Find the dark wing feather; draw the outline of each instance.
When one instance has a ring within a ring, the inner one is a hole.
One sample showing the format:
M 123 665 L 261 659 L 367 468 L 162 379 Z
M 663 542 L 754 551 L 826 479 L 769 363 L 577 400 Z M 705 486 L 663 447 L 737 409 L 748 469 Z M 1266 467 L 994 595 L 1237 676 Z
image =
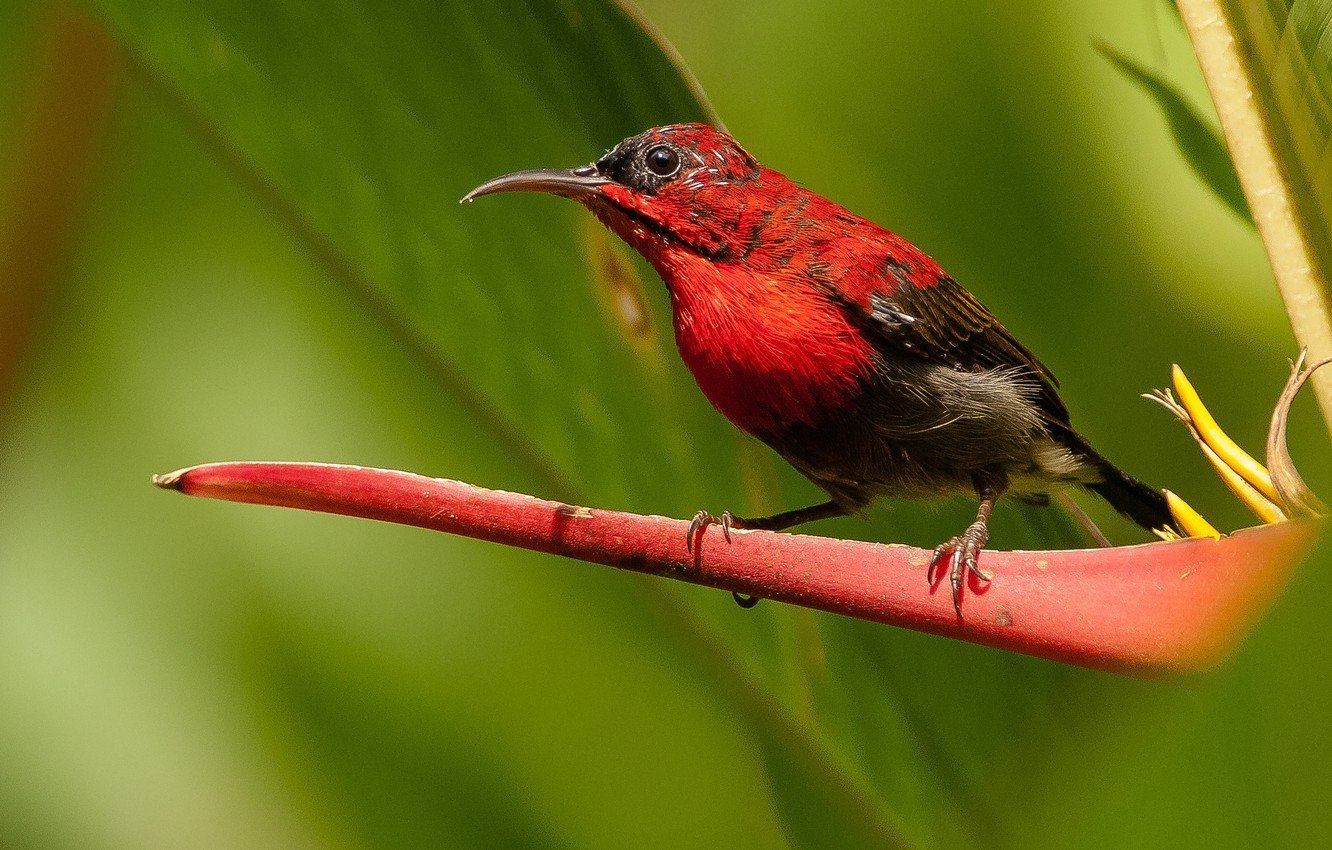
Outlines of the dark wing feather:
M 904 352 L 963 371 L 1003 368 L 1023 370 L 1031 375 L 1039 404 L 1051 424 L 1067 426 L 1070 416 L 1057 392 L 1058 380 L 978 299 L 949 276 L 941 275 L 922 287 L 887 264 L 878 286 L 870 286 L 865 304 L 838 291 L 832 294 L 879 347 Z

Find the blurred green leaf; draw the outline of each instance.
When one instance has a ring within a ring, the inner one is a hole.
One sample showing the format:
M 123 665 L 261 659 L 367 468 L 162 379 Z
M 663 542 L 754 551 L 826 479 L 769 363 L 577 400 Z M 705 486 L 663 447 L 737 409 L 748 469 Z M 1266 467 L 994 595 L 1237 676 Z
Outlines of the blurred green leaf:
M 661 509 L 643 496 L 663 491 L 702 497 L 695 465 L 734 467 L 722 445 L 684 435 L 719 430 L 668 360 L 673 346 L 656 278 L 644 279 L 582 210 L 554 198 L 522 198 L 460 207 L 461 195 L 487 178 L 522 167 L 584 164 L 624 137 L 656 124 L 709 118 L 680 73 L 627 13 L 607 0 L 489 3 L 413 0 L 384 16 L 368 3 L 282 2 L 257 15 L 247 0 L 145 4 L 100 0 L 96 5 L 160 86 L 197 120 L 230 162 L 339 276 L 365 296 L 367 309 L 405 335 L 441 379 L 562 494 L 595 493 L 601 501 Z M 667 427 L 659 413 L 669 407 L 683 418 Z M 643 455 L 645 445 L 660 446 L 663 454 Z
M 1171 82 L 1103 42 L 1095 42 L 1096 49 L 1113 67 L 1154 101 L 1162 111 L 1174 139 L 1185 160 L 1198 176 L 1234 213 L 1252 224 L 1252 218 L 1229 155 L 1218 133 L 1198 114 L 1196 110 Z

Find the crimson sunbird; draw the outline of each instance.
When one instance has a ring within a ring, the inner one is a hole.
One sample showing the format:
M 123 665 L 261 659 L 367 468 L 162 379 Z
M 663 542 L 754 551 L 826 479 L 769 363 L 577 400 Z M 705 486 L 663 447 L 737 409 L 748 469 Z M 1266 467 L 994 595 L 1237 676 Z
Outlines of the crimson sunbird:
M 522 170 L 484 183 L 462 200 L 509 191 L 544 192 L 575 199 L 648 260 L 667 285 L 679 352 L 707 399 L 736 426 L 762 440 L 830 496 L 827 502 L 758 519 L 699 512 L 690 527 L 687 546 L 711 523 L 719 522 L 728 540 L 732 528 L 775 530 L 859 511 L 877 497 L 977 496 L 976 521 L 934 550 L 927 580 L 947 558 L 956 612 L 966 571 L 989 581 L 979 562 L 993 505 L 1005 493 L 1040 505 L 1065 484 L 1083 485 L 1147 530 L 1173 527 L 1164 496 L 1106 461 L 1072 427 L 1054 375 L 970 293 L 909 241 L 764 167 L 729 135 L 708 125 L 680 124 L 651 129 L 622 141 L 600 159 L 579 168 Z

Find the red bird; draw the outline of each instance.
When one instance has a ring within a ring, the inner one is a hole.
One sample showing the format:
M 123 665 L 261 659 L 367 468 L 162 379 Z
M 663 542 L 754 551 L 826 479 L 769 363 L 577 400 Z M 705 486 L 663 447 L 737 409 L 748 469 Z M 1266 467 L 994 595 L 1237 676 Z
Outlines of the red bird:
M 1040 504 L 1064 484 L 1082 484 L 1148 530 L 1173 525 L 1163 495 L 1106 462 L 1071 426 L 1053 374 L 970 293 L 909 241 L 798 185 L 759 163 L 730 136 L 704 124 L 681 124 L 652 129 L 624 140 L 593 164 L 569 170 L 524 170 L 488 181 L 463 199 L 505 191 L 543 191 L 577 200 L 654 265 L 670 292 L 677 346 L 705 396 L 728 420 L 766 443 L 832 497 L 826 503 L 752 520 L 700 511 L 690 529 L 689 544 L 706 524 L 719 520 L 728 539 L 731 528 L 782 529 L 813 520 L 855 513 L 880 496 L 929 497 L 972 493 L 981 500 L 975 523 L 936 549 L 928 573 L 951 557 L 950 581 L 957 614 L 965 571 L 989 579 L 978 563 L 993 505 L 1005 493 Z

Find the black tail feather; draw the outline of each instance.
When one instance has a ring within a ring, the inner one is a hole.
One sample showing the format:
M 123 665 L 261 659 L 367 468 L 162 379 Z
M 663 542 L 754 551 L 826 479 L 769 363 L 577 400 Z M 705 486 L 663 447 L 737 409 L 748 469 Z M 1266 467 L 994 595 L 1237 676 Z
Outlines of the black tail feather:
M 1083 485 L 1105 499 L 1113 508 L 1145 529 L 1175 529 L 1175 524 L 1164 495 L 1161 491 L 1153 488 L 1125 473 L 1094 451 L 1079 434 L 1070 431 L 1065 435 L 1068 445 L 1097 469 L 1103 480 Z
M 1151 530 L 1175 527 L 1164 494 L 1148 486 L 1106 463 L 1102 470 L 1105 480 L 1101 482 L 1088 484 L 1086 488 L 1098 494 L 1119 512 L 1146 529 Z

